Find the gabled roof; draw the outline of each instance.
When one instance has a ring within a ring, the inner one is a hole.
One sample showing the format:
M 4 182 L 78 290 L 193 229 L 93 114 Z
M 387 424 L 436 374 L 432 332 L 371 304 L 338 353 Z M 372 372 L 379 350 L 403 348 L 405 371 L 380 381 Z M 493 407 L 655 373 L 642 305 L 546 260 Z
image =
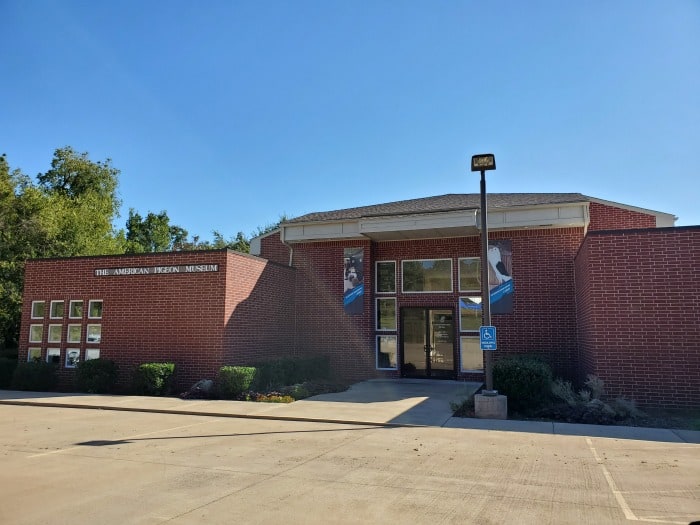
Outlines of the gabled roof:
M 285 221 L 284 224 L 349 220 L 362 218 L 445 212 L 461 210 L 477 210 L 480 206 L 480 194 L 448 194 L 439 196 L 420 198 L 332 211 L 318 212 L 311 213 Z M 578 193 L 488 193 L 488 209 L 510 208 L 522 206 L 531 206 L 589 202 L 590 198 Z

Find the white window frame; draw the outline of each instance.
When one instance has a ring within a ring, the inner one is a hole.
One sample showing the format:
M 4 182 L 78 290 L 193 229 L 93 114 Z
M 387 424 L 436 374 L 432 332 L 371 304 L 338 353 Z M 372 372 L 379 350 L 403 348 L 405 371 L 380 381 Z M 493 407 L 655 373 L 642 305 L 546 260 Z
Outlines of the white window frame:
M 100 349 L 98 348 L 86 348 L 85 351 L 85 361 L 91 360 L 94 359 L 99 359 L 100 357 Z
M 375 353 L 375 365 L 377 370 L 398 370 L 398 350 L 398 339 L 396 335 L 381 334 L 376 336 Z M 386 338 L 395 340 L 395 346 L 396 348 L 395 355 L 396 367 L 382 367 L 380 368 L 379 364 L 380 342 L 380 338 Z
M 40 300 L 36 300 L 38 301 L 32 301 L 31 308 L 31 319 L 43 319 L 45 316 L 45 311 L 46 301 Z M 35 305 L 39 305 L 37 304 L 42 304 L 44 308 L 44 314 L 40 316 L 36 316 L 35 313 Z
M 49 318 L 52 319 L 61 319 L 64 317 L 65 313 L 65 301 L 61 300 L 52 300 L 50 303 L 50 307 Z M 54 314 L 54 304 L 60 304 L 58 303 L 63 304 L 63 314 L 59 316 L 52 315 Z
M 47 343 L 61 343 L 62 339 L 62 324 L 49 324 L 47 334 Z M 56 333 L 56 329 L 58 329 L 58 339 L 52 337 L 52 332 Z
M 84 307 L 84 301 L 82 300 L 70 300 L 69 303 L 69 307 L 68 318 L 71 319 L 82 319 L 83 315 L 78 316 L 74 316 L 72 315 L 73 305 L 75 303 L 81 303 L 81 308 Z M 83 313 L 84 315 L 84 310 Z
M 43 331 L 44 333 L 43 327 L 44 329 L 43 324 L 31 324 L 29 330 L 29 342 L 32 343 L 41 343 L 43 340 Z M 34 332 L 36 327 L 39 327 L 41 330 L 41 334 L 39 339 L 32 339 L 33 332 Z
M 459 317 L 460 332 L 465 332 L 470 333 L 479 332 L 479 328 L 466 328 L 462 327 L 462 318 L 461 313 L 462 309 L 459 301 L 463 299 L 469 299 L 478 298 L 475 296 L 460 296 L 458 301 L 457 308 L 458 313 Z M 482 296 L 478 296 L 479 300 Z
M 88 315 L 88 319 L 102 319 L 103 300 L 99 299 L 92 299 L 94 300 L 89 300 L 88 305 L 88 309 L 87 313 Z M 101 314 L 99 317 L 91 315 L 92 308 L 92 304 L 98 302 L 102 304 Z
M 482 358 L 482 368 L 464 368 L 463 361 L 463 354 L 462 347 L 464 339 L 473 339 L 479 342 L 479 334 L 477 333 L 473 335 L 471 334 L 460 334 L 459 350 L 460 366 L 460 371 L 464 373 L 472 372 L 475 373 L 481 373 L 485 371 Z M 482 356 L 483 358 L 483 352 L 481 352 Z
M 403 294 L 441 294 L 452 293 L 454 292 L 453 271 L 454 271 L 452 258 L 431 258 L 429 259 L 407 259 L 401 261 L 401 289 Z M 424 262 L 427 261 L 432 261 L 436 262 L 441 261 L 450 261 L 450 286 L 449 290 L 421 291 L 406 291 L 404 288 L 405 284 L 404 273 L 404 263 L 409 262 Z
M 376 320 L 375 325 L 376 331 L 381 332 L 393 332 L 397 331 L 397 302 L 395 297 L 377 297 L 375 300 L 375 316 Z M 379 305 L 380 301 L 393 301 L 394 305 L 394 328 L 381 328 L 379 325 L 380 320 L 379 313 Z
M 82 325 L 80 324 L 68 324 L 67 326 L 66 339 L 67 343 L 75 344 L 76 343 L 80 343 L 82 339 Z M 74 327 L 78 327 L 79 331 L 77 340 L 75 339 L 71 339 L 71 328 L 76 328 Z
M 480 267 L 481 262 L 480 257 L 462 257 L 458 259 L 458 289 L 459 293 L 470 293 L 468 294 L 477 293 L 481 294 L 481 286 L 477 289 L 461 289 L 461 261 L 471 259 L 476 259 Z M 481 279 L 479 272 L 478 278 L 480 282 Z M 481 268 L 478 269 L 481 270 Z
M 38 351 L 38 361 L 40 362 L 42 358 L 42 352 L 40 347 L 30 347 L 28 348 L 27 357 L 27 362 L 34 362 L 34 360 L 32 357 L 32 351 Z
M 64 366 L 66 368 L 76 368 L 80 360 L 80 348 L 66 348 L 66 356 Z M 77 352 L 77 357 L 73 363 L 72 364 L 69 362 L 69 358 L 72 352 Z
M 101 340 L 102 325 L 100 324 L 89 324 L 87 325 L 86 334 L 86 343 L 91 344 L 100 344 Z M 100 328 L 99 329 L 100 335 L 98 340 L 96 341 L 91 341 L 90 338 L 90 328 L 95 326 Z
M 395 260 L 388 260 L 384 261 L 375 261 L 375 293 L 384 295 L 385 294 L 396 294 L 397 286 L 397 265 Z M 378 268 L 380 264 L 387 264 L 389 263 L 393 264 L 394 268 L 394 276 L 393 291 L 379 291 L 379 272 Z
M 59 348 L 47 348 L 46 358 L 46 362 L 48 363 L 56 364 L 60 365 L 61 359 L 61 349 Z M 58 358 L 55 363 L 54 362 L 52 358 L 55 356 Z

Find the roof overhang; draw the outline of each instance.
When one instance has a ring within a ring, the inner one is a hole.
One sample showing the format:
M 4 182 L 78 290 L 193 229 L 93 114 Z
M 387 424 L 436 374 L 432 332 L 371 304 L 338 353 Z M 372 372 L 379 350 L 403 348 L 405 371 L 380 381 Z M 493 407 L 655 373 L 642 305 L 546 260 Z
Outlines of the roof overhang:
M 329 221 L 281 224 L 281 241 L 290 243 L 350 239 L 368 239 L 380 241 L 459 237 L 478 235 L 480 220 L 478 208 L 452 211 L 416 214 L 364 217 L 339 221 Z M 487 218 L 489 231 L 542 228 L 587 227 L 589 221 L 588 202 L 557 204 L 490 210 Z

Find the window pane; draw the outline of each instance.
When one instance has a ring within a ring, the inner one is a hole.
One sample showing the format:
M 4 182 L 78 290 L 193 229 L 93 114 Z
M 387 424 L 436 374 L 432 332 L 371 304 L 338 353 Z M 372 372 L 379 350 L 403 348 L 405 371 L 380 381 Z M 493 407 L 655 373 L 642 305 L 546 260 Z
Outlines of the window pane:
M 64 314 L 64 301 L 51 301 L 50 316 L 52 318 L 62 318 Z
M 83 301 L 70 301 L 69 318 L 83 318 Z
M 79 362 L 80 354 L 80 350 L 75 348 L 67 348 L 66 351 L 66 357 L 65 368 L 75 368 Z
M 471 297 L 460 297 L 459 301 L 460 313 L 460 331 L 472 331 L 479 330 L 482 321 L 481 296 L 473 296 Z
M 62 325 L 49 325 L 48 334 L 48 342 L 61 342 L 62 329 Z
M 377 330 L 396 330 L 396 300 L 393 298 L 388 298 L 384 299 L 377 299 Z
M 377 336 L 377 368 L 382 369 L 397 369 L 397 340 L 396 336 Z
M 436 260 L 402 261 L 402 279 L 404 292 L 448 292 L 452 291 L 452 261 L 449 259 L 440 259 Z
M 29 348 L 28 351 L 27 361 L 30 362 L 37 362 L 41 361 L 41 348 Z
M 88 314 L 89 318 L 102 318 L 102 300 L 91 300 L 89 303 L 89 310 Z
M 39 319 L 44 317 L 45 313 L 45 301 L 32 301 L 32 308 L 31 317 Z
M 100 343 L 101 339 L 101 325 L 87 325 L 87 334 L 86 338 L 88 343 Z
M 49 363 L 56 364 L 60 364 L 60 349 L 56 348 L 50 348 L 48 349 L 47 350 L 47 356 L 46 361 Z
M 79 343 L 81 340 L 81 325 L 71 324 L 73 325 L 68 325 L 67 341 L 70 343 Z
M 463 292 L 466 291 L 481 291 L 480 264 L 480 259 L 477 257 L 459 259 L 459 290 Z
M 396 264 L 393 260 L 388 262 L 377 262 L 376 290 L 380 293 L 396 293 Z
M 480 341 L 479 337 L 468 337 L 464 336 L 460 338 L 461 342 L 461 367 L 462 371 L 479 371 L 483 370 L 483 353 L 480 349 Z
M 86 348 L 85 359 L 85 360 L 98 359 L 100 356 L 100 349 L 91 348 L 87 349 Z
M 31 342 L 42 342 L 43 336 L 43 325 L 37 324 L 34 325 L 30 325 L 30 329 L 29 340 Z

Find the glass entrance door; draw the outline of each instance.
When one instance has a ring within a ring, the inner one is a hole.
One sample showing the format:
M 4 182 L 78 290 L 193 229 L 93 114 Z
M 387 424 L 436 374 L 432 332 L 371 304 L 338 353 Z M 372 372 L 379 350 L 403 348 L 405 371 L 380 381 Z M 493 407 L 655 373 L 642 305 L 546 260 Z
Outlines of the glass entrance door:
M 407 377 L 454 378 L 456 374 L 454 363 L 454 330 L 453 311 L 449 309 L 401 308 L 401 339 L 402 343 L 401 360 L 401 366 L 402 376 Z

